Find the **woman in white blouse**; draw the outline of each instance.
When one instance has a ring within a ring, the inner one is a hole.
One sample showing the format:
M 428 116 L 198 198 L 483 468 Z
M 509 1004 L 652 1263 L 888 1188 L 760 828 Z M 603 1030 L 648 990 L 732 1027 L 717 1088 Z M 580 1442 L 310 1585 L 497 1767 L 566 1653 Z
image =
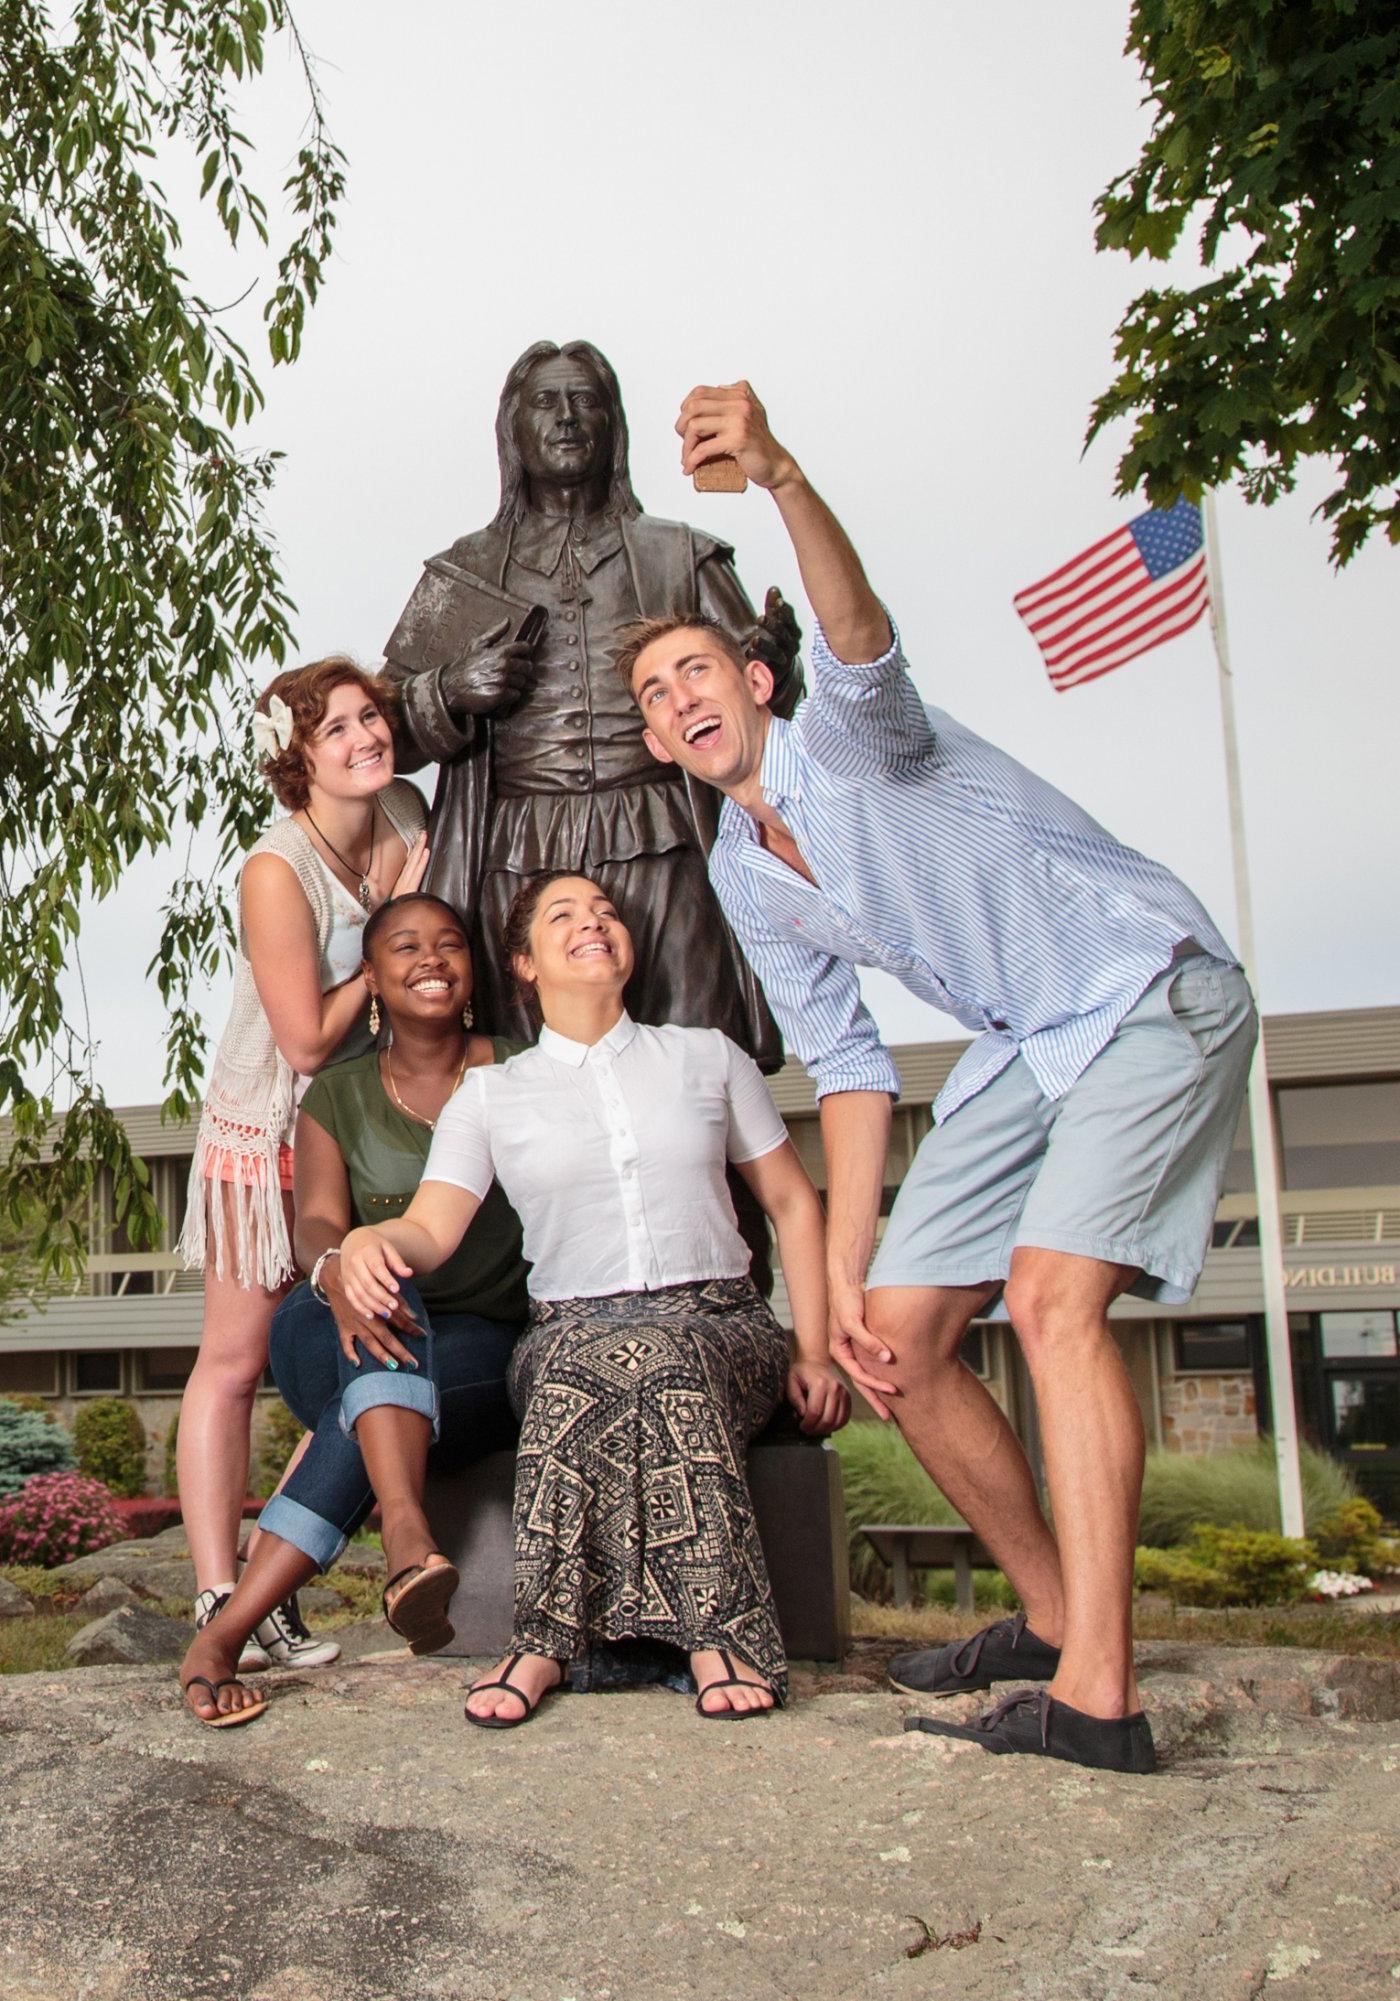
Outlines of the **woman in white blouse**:
M 367 1320 L 392 1311 L 400 1281 L 450 1256 L 495 1177 L 523 1221 L 532 1313 L 511 1365 L 510 1392 L 522 1419 L 515 1512 L 516 1614 L 511 1655 L 467 1696 L 468 1721 L 502 1729 L 525 1722 L 592 1638 L 665 1641 L 688 1652 L 703 1717 L 750 1717 L 783 1700 L 787 1669 L 745 1478 L 745 1448 L 786 1392 L 807 1432 L 821 1436 L 847 1421 L 850 1398 L 828 1357 L 822 1209 L 754 1063 L 717 1030 L 635 1024 L 622 1006 L 634 959 L 630 937 L 610 899 L 589 879 L 559 873 L 527 882 L 512 907 L 504 942 L 518 981 L 537 1000 L 544 1023 L 537 1046 L 501 1065 L 472 1072 L 441 1114 L 420 1189 L 401 1220 L 350 1232 L 341 1250 L 346 1295 Z M 752 1284 L 726 1184 L 726 1163 L 735 1165 L 774 1224 L 792 1309 L 796 1352 Z

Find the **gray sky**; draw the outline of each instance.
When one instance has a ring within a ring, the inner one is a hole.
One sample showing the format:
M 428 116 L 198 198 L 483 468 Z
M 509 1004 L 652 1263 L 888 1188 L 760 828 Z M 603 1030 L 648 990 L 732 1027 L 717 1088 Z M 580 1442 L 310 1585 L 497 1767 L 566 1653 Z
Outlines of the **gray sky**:
M 1112 332 L 1128 299 L 1162 273 L 1093 251 L 1093 199 L 1135 156 L 1146 126 L 1137 71 L 1121 52 L 1127 9 L 1090 3 L 955 8 L 922 0 L 750 0 L 683 9 L 630 0 L 492 8 L 301 0 L 296 15 L 321 64 L 331 128 L 348 155 L 350 180 L 333 269 L 294 370 L 258 365 L 270 398 L 257 438 L 287 452 L 271 511 L 307 659 L 338 649 L 374 663 L 426 556 L 490 517 L 496 502 L 493 415 L 506 367 L 532 339 L 593 339 L 618 368 L 632 429 L 634 480 L 646 508 L 731 538 L 751 596 L 777 581 L 800 605 L 795 566 L 767 496 L 697 496 L 679 472 L 674 410 L 694 382 L 750 378 L 776 429 L 842 517 L 898 621 L 922 691 L 1069 791 L 1119 835 L 1177 869 L 1232 935 L 1235 925 L 1213 653 L 1205 626 L 1094 684 L 1057 696 L 1011 604 L 1013 594 L 1139 510 L 1113 498 L 1114 440 L 1079 456 L 1090 403 L 1110 378 Z M 1271 1011 L 1379 1004 L 1400 998 L 1400 955 L 1391 888 L 1400 814 L 1393 771 L 1400 718 L 1392 608 L 1400 555 L 1376 545 L 1336 578 L 1311 508 L 1327 488 L 1315 475 L 1295 498 L 1266 512 L 1223 496 L 1221 522 L 1265 1008 Z M 103 1084 L 119 1103 L 160 1095 L 159 1002 L 144 982 L 166 869 L 149 866 L 94 913 L 84 953 Z M 297 139 L 302 101 L 284 47 L 273 44 L 269 75 L 247 100 L 264 192 L 274 193 Z M 881 976 L 867 989 L 891 1041 L 937 1038 L 960 1031 Z M 217 253 L 196 227 L 190 259 L 212 298 L 234 297 L 253 273 Z M 263 288 L 244 310 L 256 358 Z

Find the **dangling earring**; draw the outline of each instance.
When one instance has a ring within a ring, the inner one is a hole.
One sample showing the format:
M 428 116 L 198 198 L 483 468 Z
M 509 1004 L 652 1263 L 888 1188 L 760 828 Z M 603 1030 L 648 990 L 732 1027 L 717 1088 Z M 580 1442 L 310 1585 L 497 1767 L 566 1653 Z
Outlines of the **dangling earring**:
M 377 994 L 371 994 L 369 1013 L 369 1028 L 372 1035 L 377 1036 L 380 1029 L 381 1020 L 379 1002 Z
M 470 1000 L 462 1009 L 462 1022 L 465 1029 L 470 1029 L 474 1022 L 474 1011 Z

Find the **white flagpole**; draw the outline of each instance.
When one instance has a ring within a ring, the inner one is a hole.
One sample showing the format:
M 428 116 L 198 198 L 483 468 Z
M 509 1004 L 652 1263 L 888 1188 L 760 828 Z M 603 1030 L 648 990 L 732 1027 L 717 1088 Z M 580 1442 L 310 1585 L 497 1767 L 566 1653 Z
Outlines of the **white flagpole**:
M 1301 1538 L 1305 1528 L 1284 1272 L 1277 1145 L 1268 1082 L 1262 1025 L 1248 1077 L 1249 1119 L 1256 1187 L 1273 1434 L 1283 1534 Z M 1244 968 L 1257 994 L 1256 956 L 1235 712 L 1213 493 L 1202 496 L 1209 592 L 1210 620 L 1217 659 L 1234 874 L 1239 948 Z

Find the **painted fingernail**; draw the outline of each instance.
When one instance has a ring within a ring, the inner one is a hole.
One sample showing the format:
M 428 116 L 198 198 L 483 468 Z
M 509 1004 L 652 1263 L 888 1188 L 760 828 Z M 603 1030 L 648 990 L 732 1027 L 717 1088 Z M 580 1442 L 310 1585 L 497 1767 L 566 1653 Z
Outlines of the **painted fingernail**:
M 385 1362 L 385 1366 L 390 1370 L 397 1371 L 399 1365 L 397 1361 L 391 1357 L 386 1357 Z

